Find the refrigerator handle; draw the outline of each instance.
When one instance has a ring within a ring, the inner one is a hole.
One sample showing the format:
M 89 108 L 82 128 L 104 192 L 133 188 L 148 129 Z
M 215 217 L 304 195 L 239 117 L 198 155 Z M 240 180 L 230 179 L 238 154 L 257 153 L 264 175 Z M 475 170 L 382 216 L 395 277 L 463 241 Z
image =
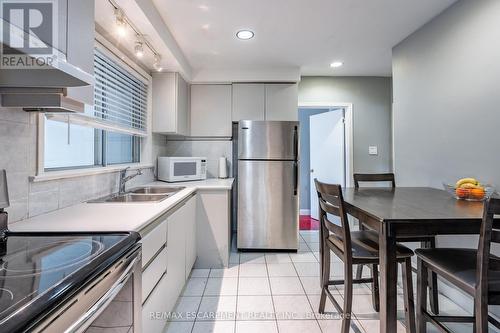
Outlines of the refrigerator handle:
M 294 126 L 293 147 L 294 159 L 296 162 L 298 159 L 298 127 L 296 126 Z
M 293 137 L 294 143 L 293 141 L 294 159 L 294 164 L 293 166 L 294 170 L 293 174 L 294 180 L 294 195 L 297 195 L 298 191 L 298 152 L 298 127 L 294 125 L 294 133 Z
M 293 163 L 294 172 L 293 170 L 293 175 L 294 179 L 293 182 L 294 191 L 294 195 L 297 195 L 298 191 L 298 163 L 299 162 L 295 161 Z

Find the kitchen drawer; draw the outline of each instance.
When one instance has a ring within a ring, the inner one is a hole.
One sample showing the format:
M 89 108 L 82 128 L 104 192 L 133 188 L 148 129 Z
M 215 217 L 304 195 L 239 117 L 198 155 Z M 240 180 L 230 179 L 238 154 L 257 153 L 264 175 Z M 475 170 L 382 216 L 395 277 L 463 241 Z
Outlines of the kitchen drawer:
M 167 241 L 167 221 L 165 220 L 142 238 L 142 267 L 145 267 L 153 257 Z
M 167 272 L 161 279 L 147 300 L 143 305 L 142 310 L 142 332 L 147 333 L 163 333 L 166 325 L 167 318 L 165 314 L 172 311 L 179 295 L 177 291 L 173 290 L 172 286 L 173 282 L 169 277 Z
M 143 271 L 142 276 L 142 302 L 144 302 L 147 298 L 158 282 L 166 271 L 167 265 L 167 251 L 166 246 L 153 260 L 147 268 Z

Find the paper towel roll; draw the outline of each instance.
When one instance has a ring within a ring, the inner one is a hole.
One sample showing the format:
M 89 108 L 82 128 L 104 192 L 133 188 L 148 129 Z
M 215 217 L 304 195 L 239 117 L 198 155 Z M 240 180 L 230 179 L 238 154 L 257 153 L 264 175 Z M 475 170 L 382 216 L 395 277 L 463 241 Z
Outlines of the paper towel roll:
M 227 167 L 227 161 L 225 157 L 220 157 L 219 160 L 219 178 L 224 179 L 224 178 L 228 178 Z

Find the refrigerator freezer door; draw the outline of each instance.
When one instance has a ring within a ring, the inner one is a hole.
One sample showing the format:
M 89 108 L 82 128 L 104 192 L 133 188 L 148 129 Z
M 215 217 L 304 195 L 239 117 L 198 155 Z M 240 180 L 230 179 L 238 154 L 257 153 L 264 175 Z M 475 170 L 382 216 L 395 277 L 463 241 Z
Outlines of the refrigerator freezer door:
M 238 165 L 238 214 L 237 247 L 241 249 L 271 249 L 296 250 L 298 246 L 298 209 L 299 197 L 295 190 L 298 186 L 296 177 L 298 165 L 293 161 L 249 161 L 239 160 Z
M 239 122 L 239 129 L 238 138 L 239 142 L 238 151 L 238 159 L 259 159 L 264 160 L 268 159 L 275 160 L 294 160 L 298 159 L 298 129 L 299 123 L 292 121 L 253 121 L 245 120 Z

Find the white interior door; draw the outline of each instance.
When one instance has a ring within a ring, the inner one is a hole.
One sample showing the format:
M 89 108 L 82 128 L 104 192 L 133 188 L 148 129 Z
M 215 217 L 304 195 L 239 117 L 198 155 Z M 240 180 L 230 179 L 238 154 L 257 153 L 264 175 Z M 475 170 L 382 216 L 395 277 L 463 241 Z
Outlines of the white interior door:
M 317 220 L 319 215 L 318 208 L 318 201 L 316 189 L 314 183 L 315 178 L 322 182 L 345 186 L 345 156 L 344 109 L 336 110 L 310 116 L 310 185 L 311 193 L 310 197 L 311 205 L 311 217 Z

